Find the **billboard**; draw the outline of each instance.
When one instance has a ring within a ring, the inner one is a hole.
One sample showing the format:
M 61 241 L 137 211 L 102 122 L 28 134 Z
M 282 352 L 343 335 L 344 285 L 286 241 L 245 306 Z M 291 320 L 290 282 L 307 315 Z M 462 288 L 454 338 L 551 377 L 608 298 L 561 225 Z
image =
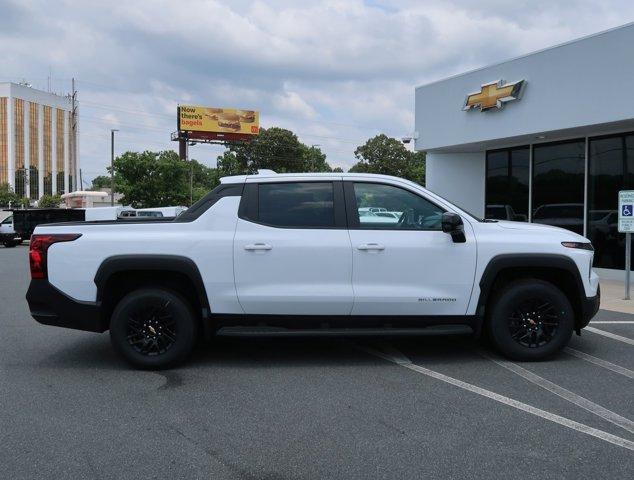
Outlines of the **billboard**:
M 218 108 L 197 106 L 181 105 L 178 110 L 178 127 L 180 131 L 184 131 L 214 133 L 229 133 L 245 135 L 257 135 L 259 132 L 259 112 L 252 110 L 243 110 L 227 108 Z

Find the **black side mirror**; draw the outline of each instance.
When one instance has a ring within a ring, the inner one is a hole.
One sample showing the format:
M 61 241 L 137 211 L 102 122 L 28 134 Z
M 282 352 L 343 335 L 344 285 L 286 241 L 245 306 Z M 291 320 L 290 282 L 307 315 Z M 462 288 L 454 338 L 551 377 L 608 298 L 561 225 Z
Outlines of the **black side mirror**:
M 450 234 L 454 243 L 466 243 L 466 238 L 464 232 L 464 227 L 463 222 L 461 218 L 458 214 L 451 212 L 444 212 L 442 215 L 442 221 L 441 223 L 443 232 Z

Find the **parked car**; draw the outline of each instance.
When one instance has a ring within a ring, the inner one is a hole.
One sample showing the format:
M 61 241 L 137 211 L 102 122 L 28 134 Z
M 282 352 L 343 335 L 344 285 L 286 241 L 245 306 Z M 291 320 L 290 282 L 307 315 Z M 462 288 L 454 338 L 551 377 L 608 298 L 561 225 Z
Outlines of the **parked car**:
M 514 221 L 527 221 L 527 215 L 523 214 L 517 214 L 511 205 L 500 205 L 492 204 L 486 206 L 485 218 L 490 219 L 494 219 Z
M 85 219 L 85 213 L 83 209 L 57 208 L 35 208 L 31 209 L 18 209 L 12 210 L 14 227 L 15 232 L 23 239 L 29 239 L 37 226 L 41 224 L 46 224 Z
M 559 227 L 567 229 L 579 234 L 583 234 L 583 221 L 584 215 L 583 208 L 583 204 L 571 203 L 564 203 L 560 204 L 547 204 L 539 206 L 533 213 L 532 220 L 535 223 L 545 224 Z
M 599 304 L 598 276 L 592 269 L 593 251 L 591 243 L 580 235 L 551 226 L 479 219 L 413 182 L 388 176 L 364 174 L 265 174 L 223 178 L 220 185 L 174 220 L 152 219 L 142 222 L 75 222 L 37 227 L 30 245 L 31 282 L 26 296 L 32 316 L 40 323 L 96 332 L 109 331 L 114 348 L 130 363 L 140 368 L 165 368 L 183 361 L 191 352 L 198 337 L 229 327 L 246 329 L 253 325 L 319 332 L 372 328 L 398 332 L 402 329 L 429 328 L 487 334 L 494 346 L 508 358 L 531 361 L 547 357 L 564 348 L 575 330 L 578 334 L 595 314 Z M 403 212 L 397 222 L 364 214 L 373 212 L 359 209 L 359 203 L 372 197 L 374 207 Z
M 6 248 L 14 247 L 22 242 L 23 240 L 20 235 L 15 232 L 13 225 L 13 215 L 10 215 L 0 222 L 0 241 Z

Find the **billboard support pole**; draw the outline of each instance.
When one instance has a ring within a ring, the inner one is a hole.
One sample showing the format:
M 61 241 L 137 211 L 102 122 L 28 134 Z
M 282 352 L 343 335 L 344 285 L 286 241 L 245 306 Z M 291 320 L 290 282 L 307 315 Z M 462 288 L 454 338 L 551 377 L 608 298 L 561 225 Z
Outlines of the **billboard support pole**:
M 179 156 L 180 160 L 185 161 L 186 161 L 187 153 L 187 140 L 183 138 L 179 138 L 178 143 L 179 141 Z

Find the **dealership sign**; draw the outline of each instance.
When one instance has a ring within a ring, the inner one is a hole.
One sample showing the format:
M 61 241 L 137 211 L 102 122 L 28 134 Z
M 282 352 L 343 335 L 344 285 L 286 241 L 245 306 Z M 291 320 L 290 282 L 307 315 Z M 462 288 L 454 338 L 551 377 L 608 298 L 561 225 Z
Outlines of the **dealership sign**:
M 467 95 L 463 108 L 465 111 L 478 108 L 482 111 L 494 109 L 500 109 L 507 102 L 520 99 L 526 82 L 525 80 L 521 80 L 511 83 L 505 83 L 501 80 L 481 85 L 480 91 L 474 92 Z
M 219 134 L 223 133 L 243 135 L 257 135 L 259 132 L 259 112 L 252 110 L 242 110 L 226 108 L 219 108 L 196 106 L 182 105 L 178 107 L 178 130 L 184 132 L 198 132 L 212 134 Z
M 630 233 L 634 232 L 634 191 L 630 190 L 619 191 L 618 204 L 618 231 L 621 233 Z

